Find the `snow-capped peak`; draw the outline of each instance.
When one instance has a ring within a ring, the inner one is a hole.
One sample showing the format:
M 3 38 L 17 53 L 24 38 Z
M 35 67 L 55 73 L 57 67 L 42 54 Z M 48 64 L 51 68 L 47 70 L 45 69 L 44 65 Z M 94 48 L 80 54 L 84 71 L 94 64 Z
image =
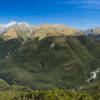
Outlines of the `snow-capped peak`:
M 11 22 L 7 23 L 9 24 L 2 25 L 6 28 L 12 27 L 16 25 L 26 26 L 30 26 L 28 23 L 24 22 L 16 23 L 18 22 L 13 21 Z
M 15 21 L 13 21 L 9 23 L 3 26 L 8 27 L 9 27 L 13 26 L 17 24 Z
M 19 25 L 27 26 L 31 26 L 26 22 L 20 22 Z
M 32 28 L 31 25 L 27 24 L 29 23 L 23 22 L 18 23 L 14 21 L 13 21 L 11 22 L 10 22 L 7 24 L 0 25 L 0 34 L 4 32 L 10 30 L 8 29 L 14 28 L 15 29 L 27 30 L 28 27 L 28 30 L 33 31 L 31 28 Z M 23 28 L 24 28 L 25 29 L 23 29 Z

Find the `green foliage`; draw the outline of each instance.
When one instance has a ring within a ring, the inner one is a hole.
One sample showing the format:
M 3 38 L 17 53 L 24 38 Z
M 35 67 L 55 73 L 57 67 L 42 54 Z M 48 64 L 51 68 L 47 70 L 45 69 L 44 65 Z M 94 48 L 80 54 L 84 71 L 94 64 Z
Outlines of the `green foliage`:
M 7 90 L 5 89 L 9 88 L 9 84 L 5 81 L 2 79 L 0 79 L 0 91 Z
M 100 74 L 99 72 L 97 76 L 97 80 L 96 78 L 93 83 L 87 83 L 86 81 L 90 76 L 90 72 L 96 70 L 100 65 L 100 40 L 99 40 L 85 36 L 58 36 L 56 37 L 48 37 L 41 40 L 35 39 L 34 40 L 28 39 L 25 41 L 22 39 L 16 39 L 5 41 L 2 39 L 0 39 L 0 79 L 0 100 L 99 100 L 100 98 L 100 80 L 99 78 Z M 80 86 L 84 86 L 84 88 L 83 89 L 78 89 Z M 74 90 L 77 89 L 79 90 L 77 91 L 71 91 Z M 55 88 L 61 88 L 59 89 L 54 89 Z M 37 90 L 32 90 L 32 89 L 36 89 Z M 68 89 L 68 91 L 66 90 L 64 89 Z M 44 90 L 39 90 L 42 89 Z
M 87 84 L 86 81 L 90 76 L 90 72 L 96 70 L 100 65 L 100 60 L 99 62 L 100 54 L 100 41 L 86 36 L 59 36 L 55 37 L 48 37 L 41 40 L 38 40 L 38 38 L 32 40 L 28 38 L 25 42 L 23 39 L 16 39 L 5 41 L 2 38 L 0 41 L 0 58 L 1 56 L 0 65 L 0 77 L 5 80 L 11 85 L 15 84 L 16 85 L 22 85 L 27 86 L 33 89 L 51 89 L 55 88 L 74 89 L 80 86 L 81 85 Z M 54 45 L 53 47 L 51 46 Z
M 99 100 L 100 95 L 99 94 L 95 95 L 91 95 L 86 93 L 81 93 L 73 91 L 70 91 L 58 89 L 53 89 L 55 90 L 46 90 L 48 91 L 40 90 L 33 90 L 29 92 L 19 91 L 13 91 L 15 90 L 11 91 L 8 91 L 2 92 L 0 96 L 0 100 Z

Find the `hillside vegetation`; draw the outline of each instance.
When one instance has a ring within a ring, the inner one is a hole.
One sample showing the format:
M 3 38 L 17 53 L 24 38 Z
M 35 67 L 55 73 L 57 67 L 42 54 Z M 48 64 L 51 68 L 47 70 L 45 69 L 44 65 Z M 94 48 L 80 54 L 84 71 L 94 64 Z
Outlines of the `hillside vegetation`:
M 2 31 L 0 35 L 0 100 L 99 100 L 100 94 L 100 78 L 99 80 L 100 74 L 99 70 L 100 68 L 100 38 L 95 38 L 98 36 L 88 35 L 84 35 L 83 33 L 76 29 L 67 27 L 63 25 L 56 25 L 44 24 L 40 26 L 31 26 L 26 23 L 17 24 L 15 23 L 11 23 L 12 27 L 7 27 L 1 26 L 3 27 Z M 60 89 L 55 89 L 58 88 Z
M 0 63 L 0 77 L 7 81 L 10 84 L 21 85 L 28 86 L 33 89 L 48 89 L 57 88 L 72 89 L 77 88 L 86 84 L 88 84 L 86 80 L 90 77 L 90 73 L 98 68 L 99 68 L 100 64 L 99 60 L 100 58 L 100 41 L 83 35 L 77 36 L 67 36 L 61 35 L 63 36 L 52 37 L 48 37 L 44 39 L 40 40 L 38 38 L 34 39 L 27 39 L 24 43 L 24 40 L 20 38 L 6 41 L 2 39 L 0 41 L 0 54 L 1 58 Z
M 26 93 L 24 89 L 24 91 L 22 90 L 15 90 L 17 91 L 13 90 L 3 91 L 4 92 L 0 93 L 0 99 L 3 100 L 98 100 L 100 99 L 100 95 L 99 93 L 97 94 L 92 95 L 87 93 L 82 92 L 70 91 L 58 89 L 53 89 L 55 90 L 50 90 L 46 91 L 42 90 L 26 91 Z

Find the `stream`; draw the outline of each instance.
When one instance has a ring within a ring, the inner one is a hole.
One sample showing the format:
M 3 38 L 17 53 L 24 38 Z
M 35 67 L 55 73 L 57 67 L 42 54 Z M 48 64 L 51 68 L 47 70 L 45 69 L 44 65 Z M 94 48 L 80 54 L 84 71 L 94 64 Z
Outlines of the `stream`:
M 97 73 L 99 73 L 100 72 L 100 68 L 99 67 L 96 71 L 92 71 L 91 73 L 91 77 L 87 80 L 88 82 L 94 79 L 96 79 L 97 75 Z

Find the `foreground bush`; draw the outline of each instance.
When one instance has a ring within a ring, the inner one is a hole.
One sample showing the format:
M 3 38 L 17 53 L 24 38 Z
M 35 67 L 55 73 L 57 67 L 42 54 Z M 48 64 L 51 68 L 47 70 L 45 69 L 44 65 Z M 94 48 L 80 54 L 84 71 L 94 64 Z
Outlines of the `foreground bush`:
M 0 100 L 100 100 L 100 95 L 99 93 L 94 95 L 91 95 L 87 93 L 83 93 L 72 91 L 63 90 L 59 89 L 56 89 L 52 90 L 40 90 L 28 91 L 24 92 L 26 91 L 13 91 L 15 90 L 11 91 L 5 91 L 1 93 L 0 94 Z

